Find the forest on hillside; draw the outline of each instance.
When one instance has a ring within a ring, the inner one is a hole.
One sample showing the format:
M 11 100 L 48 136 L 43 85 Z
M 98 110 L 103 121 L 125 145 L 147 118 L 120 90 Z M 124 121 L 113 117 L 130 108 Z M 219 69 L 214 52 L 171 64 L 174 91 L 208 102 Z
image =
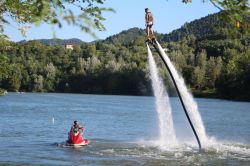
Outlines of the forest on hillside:
M 0 46 L 0 88 L 10 91 L 49 92 L 63 92 L 101 94 L 142 95 L 152 95 L 147 58 L 147 51 L 145 45 L 145 34 L 144 30 L 137 28 L 132 28 L 103 40 L 87 43 L 74 39 L 74 50 L 66 49 L 64 44 L 73 44 L 61 40 L 59 43 L 48 40 L 23 41 L 17 43 L 1 39 Z M 214 14 L 186 24 L 169 34 L 157 34 L 157 38 L 163 46 L 179 71 L 183 76 L 186 82 L 195 95 L 207 97 L 216 97 L 241 100 L 250 100 L 250 91 L 249 87 L 250 81 L 250 36 L 241 32 L 241 28 L 234 33 L 231 32 L 232 28 L 227 26 L 218 19 L 218 15 Z M 174 95 L 174 90 L 163 65 L 158 56 L 155 56 L 159 67 L 160 72 L 166 84 L 170 94 Z

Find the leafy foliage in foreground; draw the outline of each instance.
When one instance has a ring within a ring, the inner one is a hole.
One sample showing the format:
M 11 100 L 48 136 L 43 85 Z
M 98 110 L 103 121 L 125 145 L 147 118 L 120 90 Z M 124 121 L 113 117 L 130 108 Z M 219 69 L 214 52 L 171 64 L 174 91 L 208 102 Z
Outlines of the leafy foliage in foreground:
M 94 36 L 95 36 L 94 30 L 96 29 L 102 31 L 106 29 L 102 23 L 105 19 L 102 14 L 107 11 L 115 11 L 111 8 L 103 7 L 104 0 L 37 0 L 33 1 L 29 0 L 0 0 L 0 36 L 4 35 L 5 24 L 6 25 L 10 24 L 9 19 L 10 19 L 19 25 L 24 25 L 18 30 L 25 36 L 30 26 L 23 26 L 26 24 L 36 24 L 45 23 L 53 25 L 56 25 L 61 28 L 63 24 L 62 22 L 64 21 L 71 25 L 78 27 L 83 31 Z

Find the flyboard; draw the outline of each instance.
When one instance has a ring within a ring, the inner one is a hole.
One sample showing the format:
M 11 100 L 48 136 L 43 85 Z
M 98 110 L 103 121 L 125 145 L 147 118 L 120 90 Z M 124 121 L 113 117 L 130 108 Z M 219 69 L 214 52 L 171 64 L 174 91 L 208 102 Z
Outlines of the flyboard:
M 186 116 L 191 127 L 196 139 L 200 150 L 201 150 L 202 147 L 201 146 L 200 140 L 198 135 L 192 122 L 187 111 L 185 104 L 182 97 L 179 89 L 172 73 L 165 59 L 164 60 L 164 56 L 160 50 L 158 44 L 160 45 L 155 38 L 150 39 L 152 40 L 146 40 L 146 45 L 148 46 L 150 44 L 154 47 L 156 51 L 164 63 L 171 78 L 177 93 L 181 103 Z

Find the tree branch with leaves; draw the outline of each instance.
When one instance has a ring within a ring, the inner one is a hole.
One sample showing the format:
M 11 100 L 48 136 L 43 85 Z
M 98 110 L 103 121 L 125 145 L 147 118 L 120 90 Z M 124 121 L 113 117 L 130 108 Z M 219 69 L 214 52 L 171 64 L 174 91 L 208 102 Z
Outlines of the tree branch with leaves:
M 102 22 L 106 19 L 102 16 L 103 12 L 114 12 L 113 8 L 102 7 L 105 0 L 21 0 L 4 0 L 0 2 L 0 33 L 4 34 L 5 25 L 9 25 L 10 23 L 7 19 L 11 19 L 18 24 L 23 26 L 19 29 L 24 36 L 29 27 L 24 24 L 37 24 L 46 23 L 56 25 L 61 28 L 62 26 L 62 22 L 65 21 L 69 24 L 78 27 L 85 32 L 95 37 L 94 29 L 101 31 L 106 30 Z M 74 11 L 77 10 L 77 12 Z
M 248 0 L 203 0 L 203 2 L 207 2 L 208 1 L 221 11 L 221 14 L 222 18 L 230 23 L 234 24 L 237 28 L 241 28 L 242 29 L 246 32 L 248 32 L 250 28 L 250 8 Z M 193 1 L 191 0 L 182 0 L 183 3 L 190 3 Z

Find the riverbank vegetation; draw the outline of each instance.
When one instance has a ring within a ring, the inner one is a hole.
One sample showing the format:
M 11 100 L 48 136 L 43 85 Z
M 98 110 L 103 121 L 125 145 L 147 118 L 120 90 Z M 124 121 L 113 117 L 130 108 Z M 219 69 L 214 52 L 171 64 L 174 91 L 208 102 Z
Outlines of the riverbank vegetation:
M 70 40 L 68 41 L 55 39 L 49 40 L 44 40 L 24 41 L 16 43 L 1 39 L 0 46 L 0 87 L 10 91 L 54 92 L 90 93 L 107 94 L 138 95 L 152 95 L 147 60 L 147 54 L 144 41 L 145 37 L 144 29 L 132 28 L 103 40 L 87 43 L 77 40 Z M 165 49 L 173 62 L 185 79 L 186 82 L 195 95 L 205 97 L 216 97 L 241 100 L 250 100 L 250 90 L 248 85 L 250 84 L 250 36 L 238 29 L 232 33 L 232 28 L 224 23 L 218 18 L 218 14 L 214 14 L 186 24 L 169 34 L 157 34 L 158 39 Z M 170 94 L 174 94 L 174 90 L 168 77 L 164 67 L 158 56 L 155 56 L 161 73 L 165 81 Z M 68 44 L 72 44 L 74 49 L 68 49 L 64 47 Z

